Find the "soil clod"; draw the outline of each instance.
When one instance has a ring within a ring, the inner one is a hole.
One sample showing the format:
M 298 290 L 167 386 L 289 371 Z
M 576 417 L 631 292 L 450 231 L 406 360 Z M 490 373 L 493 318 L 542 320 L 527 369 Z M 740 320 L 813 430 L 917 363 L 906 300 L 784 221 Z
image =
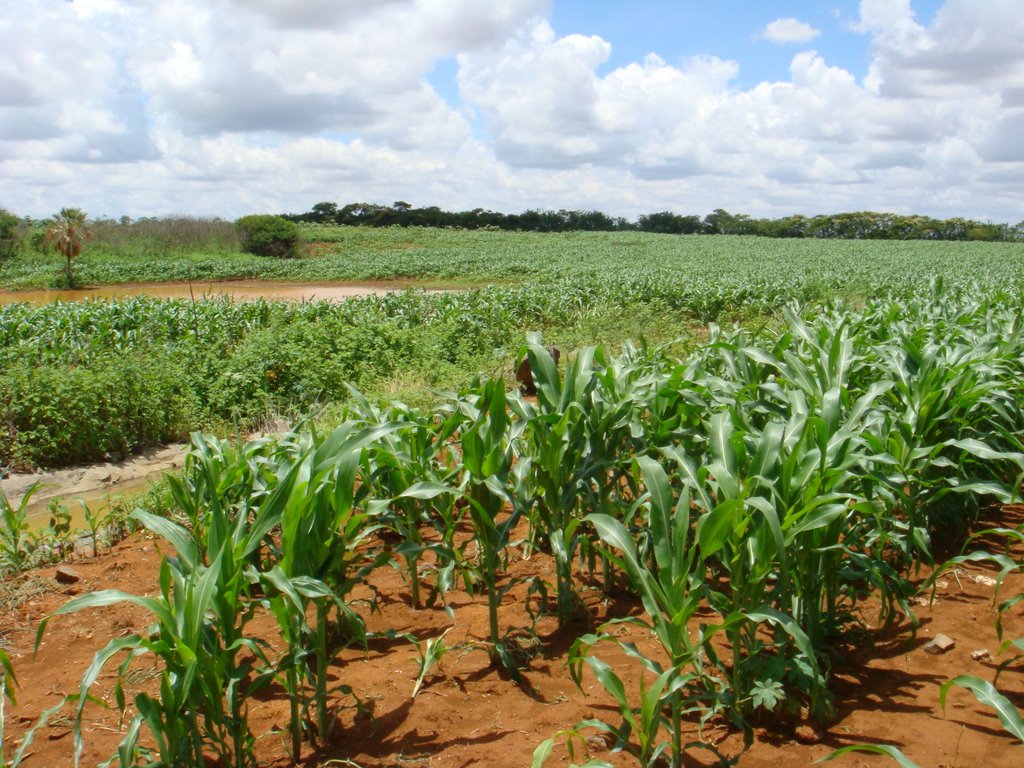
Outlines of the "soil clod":
M 939 633 L 928 643 L 924 646 L 924 650 L 928 653 L 939 655 L 947 652 L 955 647 L 955 641 L 945 634 Z
M 76 584 L 82 580 L 81 574 L 76 570 L 70 566 L 66 565 L 61 565 L 56 569 L 55 578 L 58 583 L 65 584 Z

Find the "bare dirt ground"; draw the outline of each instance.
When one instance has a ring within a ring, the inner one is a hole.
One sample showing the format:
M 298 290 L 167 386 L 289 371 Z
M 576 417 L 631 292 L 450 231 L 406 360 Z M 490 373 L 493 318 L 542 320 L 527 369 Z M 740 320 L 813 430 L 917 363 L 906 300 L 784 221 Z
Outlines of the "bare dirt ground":
M 618 715 L 592 675 L 585 676 L 583 692 L 572 683 L 566 667 L 567 649 L 578 634 L 590 629 L 585 621 L 559 632 L 554 617 L 543 617 L 536 625 L 535 641 L 525 643 L 523 682 L 517 683 L 489 668 L 487 654 L 471 645 L 487 636 L 486 599 L 457 593 L 451 597 L 456 621 L 444 640 L 453 647 L 416 698 L 411 697 L 417 666 L 415 649 L 404 640 L 372 640 L 368 649 L 341 650 L 334 659 L 335 681 L 351 686 L 362 706 L 338 697 L 339 718 L 332 742 L 316 749 L 305 747 L 300 766 L 413 767 L 528 766 L 537 743 L 583 719 L 596 717 L 618 723 Z M 1003 730 L 993 711 L 979 704 L 967 690 L 952 689 L 945 714 L 939 706 L 939 685 L 957 675 L 970 673 L 991 681 L 1000 661 L 993 600 L 996 568 L 972 565 L 940 579 L 935 601 L 914 606 L 922 626 L 914 639 L 906 626 L 852 635 L 838 652 L 834 680 L 838 718 L 819 730 L 776 724 L 758 726 L 753 747 L 743 753 L 741 736 L 722 725 L 687 725 L 686 740 L 704 738 L 748 768 L 808 765 L 844 745 L 858 743 L 894 744 L 922 768 L 1018 767 L 1024 764 L 1024 747 Z M 99 589 L 117 588 L 137 593 L 155 593 L 160 554 L 153 539 L 137 535 L 98 557 L 72 563 L 82 581 L 67 586 L 56 584 L 53 567 L 0 583 L 0 642 L 9 652 L 21 682 L 17 706 L 7 708 L 8 736 L 12 744 L 41 713 L 75 691 L 94 653 L 113 637 L 143 631 L 149 620 L 137 609 L 122 604 L 53 619 L 35 658 L 32 650 L 37 624 L 71 596 Z M 423 641 L 453 625 L 440 609 L 409 609 L 407 588 L 397 572 L 385 567 L 370 578 L 382 597 L 381 610 L 366 617 L 372 632 L 412 632 Z M 278 690 L 253 702 L 250 714 L 262 765 L 279 768 L 293 764 L 286 751 L 287 702 Z M 71 705 L 66 703 L 60 714 L 40 730 L 24 764 L 28 768 L 49 768 L 72 765 Z M 94 766 L 111 755 L 121 735 L 117 711 L 90 704 L 86 709 L 84 766 Z M 596 589 L 584 593 L 595 621 L 640 610 L 625 594 L 608 598 Z M 515 587 L 504 597 L 502 626 L 529 628 L 524 587 Z M 1019 708 L 1024 706 L 1024 665 L 1019 663 L 1000 674 L 998 686 Z M 549 561 L 539 556 L 513 563 L 512 575 L 553 577 Z M 855 753 L 831 763 L 840 766 L 894 766 L 886 757 Z M 1024 637 L 1024 603 L 1004 616 L 1005 638 Z M 128 693 L 153 685 L 153 664 L 143 659 L 127 685 Z M 955 639 L 955 647 L 940 656 L 926 653 L 923 646 L 939 632 Z M 593 740 L 594 756 L 622 766 L 636 765 L 628 755 L 612 753 L 600 740 Z M 620 669 L 629 686 L 636 683 L 627 663 L 609 647 L 597 654 Z M 1019 525 L 1024 518 L 1021 508 L 1006 508 L 985 522 Z M 1002 586 L 1001 598 L 1024 592 L 1024 578 L 1017 572 Z M 96 692 L 110 703 L 115 663 L 101 677 Z M 709 752 L 693 751 L 691 766 L 714 764 Z M 569 765 L 566 753 L 558 747 L 547 765 Z M 272 623 L 259 620 L 257 626 L 273 646 Z M 988 649 L 991 657 L 972 658 L 972 653 Z M 641 648 L 650 641 L 633 632 Z M 864 610 L 867 623 L 872 617 L 870 603 Z M 1020 560 L 1024 547 L 1011 553 Z

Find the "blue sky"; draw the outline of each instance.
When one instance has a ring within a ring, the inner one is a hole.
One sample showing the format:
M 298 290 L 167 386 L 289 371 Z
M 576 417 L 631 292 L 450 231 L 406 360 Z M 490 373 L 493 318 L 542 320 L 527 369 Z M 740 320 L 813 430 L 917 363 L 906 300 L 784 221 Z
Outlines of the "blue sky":
M 718 207 L 765 216 L 870 209 L 1015 222 L 1024 219 L 1020 193 L 1024 180 L 1024 19 L 1019 0 L 837 0 L 830 2 L 630 0 L 165 0 L 153 4 L 126 0 L 0 0 L 0 172 L 5 180 L 0 205 L 23 215 L 44 216 L 68 204 L 108 216 L 182 213 L 234 217 L 248 212 L 308 210 L 317 201 L 409 202 L 455 209 L 595 208 L 629 217 L 657 210 L 704 214 Z
M 818 50 L 829 63 L 842 67 L 861 80 L 868 72 L 871 38 L 852 29 L 858 20 L 859 3 L 854 0 L 830 2 L 759 2 L 755 0 L 695 1 L 667 0 L 557 0 L 551 4 L 550 23 L 557 35 L 598 35 L 612 44 L 610 58 L 596 70 L 600 76 L 654 52 L 670 63 L 681 63 L 694 56 L 711 55 L 738 61 L 740 68 L 734 86 L 747 89 L 765 80 L 787 80 L 795 45 L 771 43 L 759 33 L 775 18 L 796 18 L 809 24 L 821 33 L 808 46 Z M 429 80 L 451 104 L 458 105 L 457 65 L 453 56 L 439 60 Z M 912 7 L 918 22 L 931 24 L 942 0 L 915 0 Z
M 552 22 L 557 33 L 597 34 L 613 43 L 613 54 L 606 67 L 615 68 L 652 52 L 669 61 L 681 61 L 695 55 L 708 54 L 737 60 L 741 66 L 737 86 L 749 87 L 761 81 L 786 79 L 793 46 L 773 44 L 758 35 L 767 24 L 778 18 L 796 18 L 820 30 L 821 35 L 809 44 L 820 51 L 830 63 L 844 67 L 859 77 L 866 75 L 870 38 L 850 30 L 858 20 L 859 6 L 858 2 L 768 2 L 753 0 L 718 0 L 711 2 L 671 0 L 633 0 L 629 3 L 610 0 L 576 1 L 553 3 Z M 913 9 L 918 21 L 929 23 L 942 3 L 938 0 L 914 0 Z
M 596 34 L 612 43 L 612 56 L 602 69 L 606 72 L 654 52 L 670 63 L 681 63 L 694 55 L 710 55 L 736 60 L 740 65 L 740 75 L 736 82 L 737 87 L 750 87 L 764 80 L 786 79 L 792 53 L 791 46 L 774 44 L 760 37 L 759 32 L 772 20 L 782 17 L 797 18 L 820 30 L 822 35 L 810 44 L 823 53 L 830 62 L 864 74 L 867 62 L 867 40 L 843 27 L 856 18 L 856 4 L 809 2 L 778 3 L 726 1 L 710 2 L 667 2 L 663 0 L 637 0 L 627 3 L 608 0 L 589 2 L 554 2 L 552 24 L 558 34 Z

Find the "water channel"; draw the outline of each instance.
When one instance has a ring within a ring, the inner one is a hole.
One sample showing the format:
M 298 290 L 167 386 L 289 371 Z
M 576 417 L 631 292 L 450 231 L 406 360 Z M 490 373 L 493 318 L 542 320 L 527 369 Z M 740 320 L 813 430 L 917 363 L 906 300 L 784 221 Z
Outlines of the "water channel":
M 83 301 L 93 299 L 118 299 L 139 296 L 167 299 L 199 299 L 213 297 L 226 297 L 241 301 L 261 299 L 293 301 L 297 302 L 318 300 L 341 301 L 354 297 L 370 295 L 380 295 L 414 288 L 415 284 L 396 281 L 374 281 L 355 283 L 300 283 L 281 281 L 261 281 L 253 280 L 185 283 L 134 283 L 68 290 L 32 290 L 18 291 L 0 290 L 0 304 L 23 302 L 42 304 L 60 301 Z

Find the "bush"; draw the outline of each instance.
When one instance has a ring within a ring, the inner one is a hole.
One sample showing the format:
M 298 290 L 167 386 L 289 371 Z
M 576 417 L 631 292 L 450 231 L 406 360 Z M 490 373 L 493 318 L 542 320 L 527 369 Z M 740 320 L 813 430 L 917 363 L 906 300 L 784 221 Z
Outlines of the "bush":
M 20 221 L 17 216 L 1 208 L 0 209 L 0 260 L 14 256 L 17 250 L 19 239 L 19 227 Z
M 146 445 L 159 444 L 182 439 L 197 418 L 187 393 L 182 393 L 180 383 L 187 373 L 169 355 L 157 360 L 151 353 L 132 356 L 99 356 L 88 366 L 43 365 L 6 371 L 0 377 L 0 425 L 0 465 L 24 469 L 43 464 L 62 465 L 85 461 L 98 461 L 130 455 Z
M 256 255 L 280 258 L 288 258 L 297 256 L 300 237 L 298 224 L 274 215 L 250 215 L 238 219 L 235 223 L 242 250 Z

